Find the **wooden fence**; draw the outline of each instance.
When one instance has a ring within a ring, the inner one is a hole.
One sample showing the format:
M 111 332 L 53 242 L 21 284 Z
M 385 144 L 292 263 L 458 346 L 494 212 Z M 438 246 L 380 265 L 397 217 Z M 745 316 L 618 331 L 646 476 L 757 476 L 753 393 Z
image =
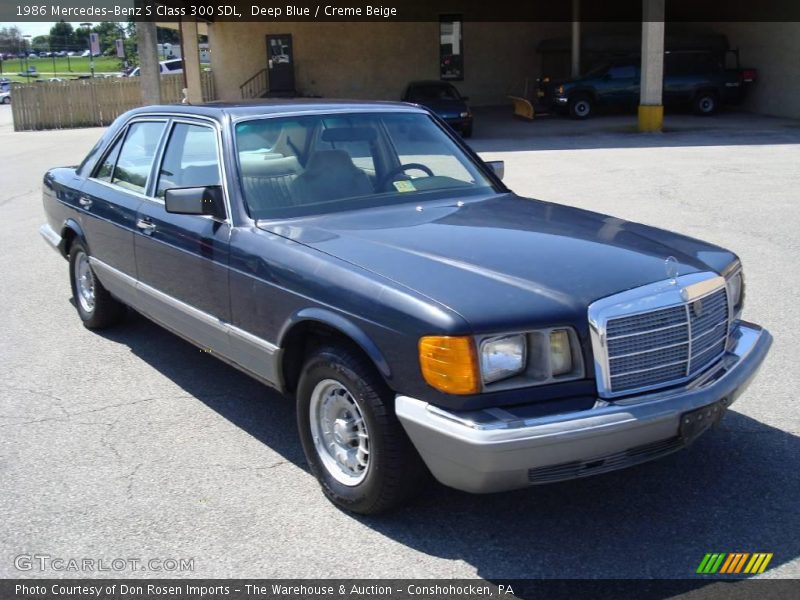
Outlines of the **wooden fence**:
M 98 78 L 17 85 L 12 88 L 12 111 L 15 131 L 41 130 L 99 126 L 107 126 L 117 117 L 128 110 L 142 105 L 139 77 L 121 78 Z M 184 86 L 183 75 L 161 76 L 161 94 L 163 104 L 178 103 L 183 99 L 182 90 Z M 216 99 L 211 72 L 205 71 L 200 74 L 204 102 Z

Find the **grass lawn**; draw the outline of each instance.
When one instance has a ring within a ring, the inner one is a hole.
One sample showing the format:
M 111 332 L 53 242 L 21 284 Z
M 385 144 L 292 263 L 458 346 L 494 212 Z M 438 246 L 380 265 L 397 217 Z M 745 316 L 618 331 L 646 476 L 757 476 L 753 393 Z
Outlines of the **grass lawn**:
M 2 76 L 18 82 L 24 82 L 29 79 L 18 75 L 31 66 L 35 67 L 41 78 L 47 78 L 56 76 L 66 78 L 90 74 L 90 57 L 75 57 L 55 57 L 55 72 L 54 70 L 54 58 L 36 58 L 22 59 L 9 59 L 2 62 Z M 115 73 L 121 71 L 121 59 L 114 57 L 95 57 L 95 73 Z

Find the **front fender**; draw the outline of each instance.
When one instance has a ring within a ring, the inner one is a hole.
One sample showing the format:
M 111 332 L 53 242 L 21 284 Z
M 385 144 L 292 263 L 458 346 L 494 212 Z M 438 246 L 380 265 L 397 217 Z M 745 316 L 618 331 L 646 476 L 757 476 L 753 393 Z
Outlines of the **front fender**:
M 362 329 L 350 320 L 340 314 L 324 308 L 311 307 L 302 309 L 294 313 L 283 326 L 278 337 L 278 346 L 284 348 L 290 332 L 298 325 L 304 322 L 314 322 L 326 325 L 344 334 L 359 346 L 368 356 L 376 366 L 384 377 L 388 379 L 391 377 L 391 370 L 388 362 L 378 347 Z

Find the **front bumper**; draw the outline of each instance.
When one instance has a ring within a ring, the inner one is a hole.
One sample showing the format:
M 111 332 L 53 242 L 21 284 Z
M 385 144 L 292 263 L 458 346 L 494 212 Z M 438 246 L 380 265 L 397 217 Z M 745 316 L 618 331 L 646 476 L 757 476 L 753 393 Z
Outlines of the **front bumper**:
M 708 413 L 728 406 L 745 390 L 765 358 L 772 341 L 770 333 L 756 325 L 737 320 L 731 331 L 732 346 L 718 364 L 684 387 L 610 401 L 598 400 L 592 409 L 525 419 L 523 407 L 461 412 L 447 412 L 417 399 L 401 396 L 396 397 L 396 412 L 411 440 L 434 476 L 443 484 L 474 493 L 495 492 L 611 471 L 657 458 L 685 447 L 695 436 L 681 435 L 681 416 L 703 407 L 709 407 Z

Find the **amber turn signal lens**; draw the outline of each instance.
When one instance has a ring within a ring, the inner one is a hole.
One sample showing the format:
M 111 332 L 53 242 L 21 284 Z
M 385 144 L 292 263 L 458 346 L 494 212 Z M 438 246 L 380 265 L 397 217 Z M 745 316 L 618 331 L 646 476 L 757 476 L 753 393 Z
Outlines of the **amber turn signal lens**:
M 422 373 L 426 382 L 433 387 L 443 392 L 451 394 L 471 394 L 479 392 L 479 375 L 474 343 L 471 337 L 428 336 L 420 339 L 419 346 L 419 356 Z

